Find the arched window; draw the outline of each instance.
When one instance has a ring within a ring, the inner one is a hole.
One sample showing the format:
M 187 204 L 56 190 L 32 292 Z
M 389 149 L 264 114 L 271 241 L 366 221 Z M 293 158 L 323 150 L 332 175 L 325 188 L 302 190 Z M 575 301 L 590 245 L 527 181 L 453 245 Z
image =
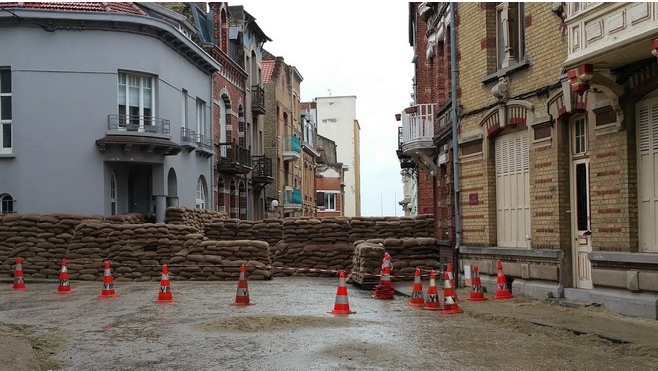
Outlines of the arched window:
M 7 194 L 4 194 L 0 195 L 0 214 L 5 214 L 14 213 L 14 201 L 11 195 Z
M 118 211 L 117 210 L 117 185 L 116 176 L 114 172 L 113 171 L 111 175 L 110 192 L 111 214 L 112 215 L 117 215 Z
M 205 209 L 206 207 L 206 202 L 205 204 L 206 196 L 206 188 L 204 180 L 202 176 L 198 179 L 197 183 L 196 192 L 196 200 L 195 207 L 198 209 Z

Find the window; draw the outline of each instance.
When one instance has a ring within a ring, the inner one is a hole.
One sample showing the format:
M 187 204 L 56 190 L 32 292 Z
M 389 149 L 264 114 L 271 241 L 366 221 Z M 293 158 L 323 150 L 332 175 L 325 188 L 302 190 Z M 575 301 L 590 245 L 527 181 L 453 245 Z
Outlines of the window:
M 198 182 L 197 180 L 196 195 L 196 200 L 195 207 L 198 209 L 205 209 L 206 207 L 205 201 L 206 199 L 206 193 L 205 184 L 203 178 L 204 177 L 199 177 Z
M 11 75 L 11 69 L 0 69 L 0 147 L 0 154 L 5 154 L 12 153 L 12 98 Z
M 324 204 L 325 208 L 324 211 L 337 211 L 337 208 L 336 204 L 337 200 L 337 194 L 335 193 L 331 193 L 325 192 L 324 195 Z
M 119 121 L 119 127 L 134 130 L 144 131 L 146 126 L 152 125 L 152 117 L 154 110 L 154 100 L 153 78 L 149 76 L 125 73 L 121 72 L 118 76 L 118 106 L 120 118 Z
M 497 59 L 497 65 L 499 69 L 511 66 L 525 59 L 524 21 L 524 16 L 523 3 L 511 3 L 499 3 L 496 8 L 496 37 Z
M 117 215 L 117 186 L 116 177 L 114 172 L 112 172 L 110 182 L 110 197 L 111 211 L 111 215 Z
M 208 135 L 206 134 L 205 113 L 205 102 L 202 100 L 197 98 L 196 105 L 196 130 L 197 134 L 204 135 Z
M 0 214 L 3 214 L 14 213 L 14 201 L 10 194 L 4 194 L 0 196 Z
M 186 128 L 188 128 L 188 101 L 187 103 L 188 98 L 188 94 L 187 90 L 183 89 L 182 90 L 182 116 L 181 127 Z
M 584 154 L 587 152 L 586 129 L 586 123 L 584 118 L 580 118 L 574 122 L 574 141 L 573 146 L 574 154 Z

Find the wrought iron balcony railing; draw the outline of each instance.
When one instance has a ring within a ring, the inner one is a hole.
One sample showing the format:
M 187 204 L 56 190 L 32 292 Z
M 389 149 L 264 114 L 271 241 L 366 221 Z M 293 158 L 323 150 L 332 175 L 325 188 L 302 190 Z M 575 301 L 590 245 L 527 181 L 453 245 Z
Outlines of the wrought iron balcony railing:
M 264 89 L 257 85 L 251 86 L 252 96 L 252 112 L 256 114 L 266 114 L 265 104 Z
M 166 119 L 149 116 L 123 115 L 112 114 L 108 116 L 108 132 L 115 133 L 136 133 L 157 134 L 168 135 L 170 132 L 170 121 Z
M 252 170 L 252 164 L 251 160 L 250 149 L 241 146 L 236 143 L 219 143 L 219 155 L 217 165 L 219 172 L 243 173 L 246 174 Z
M 253 168 L 252 173 L 252 179 L 259 178 L 273 178 L 272 163 L 272 159 L 266 156 L 262 155 L 260 156 L 252 156 L 252 164 Z
M 205 136 L 204 134 L 196 133 L 196 142 L 199 147 L 209 150 L 213 151 L 213 143 L 212 138 Z
M 196 147 L 196 132 L 188 128 L 182 127 L 181 130 L 181 144 L 184 146 L 192 147 Z
M 284 208 L 297 208 L 301 207 L 302 201 L 301 189 L 297 187 L 293 188 L 288 185 L 284 191 Z

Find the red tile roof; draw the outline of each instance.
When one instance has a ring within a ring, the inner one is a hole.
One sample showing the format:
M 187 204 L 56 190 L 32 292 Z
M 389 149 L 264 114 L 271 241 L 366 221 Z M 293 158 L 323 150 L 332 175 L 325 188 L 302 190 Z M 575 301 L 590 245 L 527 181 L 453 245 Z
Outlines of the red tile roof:
M 275 60 L 263 60 L 261 64 L 262 70 L 262 83 L 264 84 L 268 83 L 271 79 L 275 64 Z
M 58 11 L 92 12 L 109 12 L 125 14 L 148 15 L 132 2 L 0 2 L 0 8 L 13 8 L 34 9 Z

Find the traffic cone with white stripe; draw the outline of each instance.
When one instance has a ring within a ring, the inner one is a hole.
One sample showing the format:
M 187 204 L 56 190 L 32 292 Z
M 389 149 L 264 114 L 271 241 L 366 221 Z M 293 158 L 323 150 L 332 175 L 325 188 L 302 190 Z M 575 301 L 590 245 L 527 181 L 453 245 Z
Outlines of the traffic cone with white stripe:
M 110 298 L 118 296 L 115 291 L 113 284 L 113 280 L 111 272 L 110 262 L 105 260 L 104 267 L 103 288 L 101 294 L 97 298 Z
M 473 268 L 473 274 L 472 287 L 470 295 L 468 299 L 470 301 L 483 301 L 487 300 L 484 295 L 482 288 L 481 281 L 479 273 L 479 268 L 476 264 Z
M 20 291 L 24 291 L 26 290 L 26 286 L 24 281 L 22 267 L 21 258 L 16 256 L 16 260 L 14 276 L 12 289 L 15 290 Z
M 446 271 L 444 274 L 444 308 L 441 312 L 442 315 L 451 314 L 461 313 L 463 312 L 459 307 L 455 299 L 455 292 L 448 274 Z
M 414 283 L 412 288 L 412 292 L 409 304 L 412 306 L 418 306 L 416 307 L 424 306 L 425 304 L 424 296 L 422 287 L 421 278 L 421 273 L 420 268 L 417 267 L 415 272 Z
M 440 306 L 439 297 L 436 285 L 435 272 L 433 269 L 430 273 L 429 285 L 427 295 L 427 301 L 423 309 L 432 310 L 440 310 Z
M 347 289 L 345 281 L 345 273 L 341 269 L 339 277 L 339 284 L 337 289 L 335 302 L 334 309 L 327 313 L 338 314 L 353 314 L 357 312 L 351 311 L 349 304 Z
M 172 292 L 171 290 L 167 264 L 163 264 L 162 271 L 160 290 L 158 297 L 156 301 L 157 302 L 165 303 L 174 301 Z
M 56 293 L 64 294 L 71 293 L 72 291 L 70 286 L 69 277 L 68 271 L 66 266 L 67 262 L 66 258 L 62 258 L 62 264 L 59 277 L 59 284 Z
M 495 294 L 494 299 L 507 299 L 514 298 L 507 286 L 507 282 L 506 277 L 503 271 L 502 263 L 499 259 L 496 266 L 498 271 L 497 276 L 497 289 Z
M 446 272 L 447 272 L 453 288 L 453 290 L 457 288 L 456 283 L 454 277 L 453 271 L 453 267 L 451 263 L 448 263 L 446 270 Z M 454 297 L 455 301 L 460 301 L 455 290 L 454 293 Z
M 248 284 L 246 277 L 246 265 L 242 264 L 240 269 L 240 273 L 236 295 L 235 302 L 231 305 L 240 306 L 248 306 L 253 304 L 250 301 L 249 295 Z
M 390 300 L 394 299 L 394 287 L 392 283 L 390 278 L 390 274 L 392 267 L 391 259 L 389 254 L 385 252 L 382 264 L 381 275 L 379 284 L 375 288 L 372 298 L 383 300 Z

